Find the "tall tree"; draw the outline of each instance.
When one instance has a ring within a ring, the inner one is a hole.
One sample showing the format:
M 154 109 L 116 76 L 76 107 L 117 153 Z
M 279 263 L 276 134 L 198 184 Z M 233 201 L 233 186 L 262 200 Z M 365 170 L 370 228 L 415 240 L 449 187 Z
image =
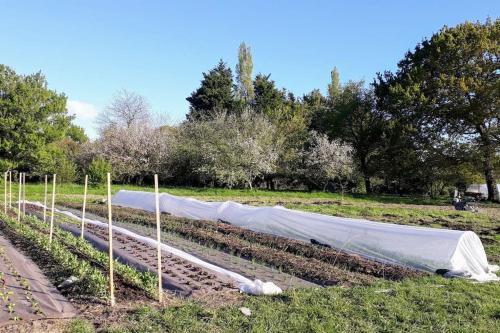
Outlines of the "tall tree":
M 254 96 L 254 90 L 252 74 L 253 68 L 253 64 L 251 50 L 243 41 L 239 46 L 238 57 L 238 63 L 236 66 L 236 72 L 237 94 L 238 98 L 243 101 L 248 103 L 253 100 Z
M 33 172 L 46 172 L 48 164 L 52 163 L 53 157 L 49 144 L 53 143 L 75 134 L 78 130 L 73 131 L 71 122 L 72 117 L 68 115 L 66 108 L 66 96 L 49 89 L 45 77 L 40 72 L 25 76 L 16 74 L 14 70 L 4 65 L 0 65 L 0 169 L 15 168 Z
M 364 88 L 364 82 L 350 82 L 345 85 L 337 98 L 334 108 L 332 122 L 328 132 L 330 137 L 335 138 L 339 138 L 343 141 L 351 145 L 354 149 L 354 157 L 363 176 L 367 193 L 371 193 L 371 179 L 378 170 L 378 159 L 384 127 L 384 123 L 382 115 L 376 108 L 373 90 Z
M 112 126 L 130 128 L 132 125 L 140 123 L 145 123 L 149 121 L 151 117 L 151 108 L 149 103 L 146 98 L 134 92 L 123 89 L 116 93 L 112 101 L 99 116 L 98 121 L 102 129 Z
M 315 130 L 327 134 L 330 139 L 339 139 L 348 144 L 353 148 L 353 157 L 364 179 L 366 191 L 371 194 L 371 179 L 378 170 L 377 158 L 379 154 L 381 141 L 383 133 L 383 120 L 382 115 L 376 108 L 374 95 L 372 90 L 364 87 L 364 82 L 349 82 L 341 88 L 338 84 L 333 95 L 329 91 L 330 97 L 328 104 L 324 103 L 322 107 L 316 107 L 312 115 L 311 127 Z
M 203 73 L 203 78 L 200 87 L 185 99 L 190 103 L 190 109 L 187 116 L 188 120 L 196 120 L 206 118 L 213 118 L 213 111 L 220 111 L 224 110 L 229 112 L 233 110 L 234 100 L 232 88 L 233 88 L 233 79 L 231 70 L 221 59 L 217 66 L 212 69 L 207 73 Z
M 328 86 L 328 95 L 329 99 L 333 101 L 340 93 L 341 89 L 339 74 L 339 73 L 336 67 L 335 66 L 331 72 L 331 81 L 329 85 Z
M 457 142 L 465 142 L 476 147 L 482 154 L 483 172 L 487 183 L 489 200 L 500 202 L 500 198 L 496 182 L 495 167 L 494 163 L 500 147 L 500 53 L 500 19 L 494 22 L 487 20 L 484 24 L 467 22 L 452 28 L 445 27 L 430 38 L 417 45 L 413 52 L 408 52 L 403 60 L 399 63 L 397 72 L 379 75 L 375 84 L 377 94 L 385 108 L 390 112 L 400 114 L 407 118 L 416 119 L 415 123 L 422 135 L 430 140 L 448 140 L 451 136 Z
M 275 87 L 275 82 L 270 79 L 270 75 L 258 74 L 255 79 L 254 83 L 255 99 L 255 110 L 268 116 L 272 116 L 273 113 L 277 112 L 283 105 L 285 97 L 284 93 Z

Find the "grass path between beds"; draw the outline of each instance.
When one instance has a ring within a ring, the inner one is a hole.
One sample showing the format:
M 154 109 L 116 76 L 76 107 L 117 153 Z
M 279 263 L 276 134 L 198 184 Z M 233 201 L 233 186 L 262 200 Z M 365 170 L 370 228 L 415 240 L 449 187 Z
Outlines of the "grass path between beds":
M 208 308 L 194 302 L 186 302 L 181 305 L 162 308 L 152 307 L 139 307 L 130 312 L 125 321 L 108 327 L 105 331 L 112 332 L 277 332 L 494 332 L 498 329 L 500 321 L 500 309 L 498 303 L 500 284 L 475 284 L 462 280 L 448 280 L 436 277 L 393 283 L 381 283 L 371 287 L 349 288 L 330 288 L 308 289 L 288 292 L 279 297 L 246 297 L 243 304 L 216 308 Z M 239 306 L 245 306 L 253 312 L 249 317 L 244 315 L 239 311 Z

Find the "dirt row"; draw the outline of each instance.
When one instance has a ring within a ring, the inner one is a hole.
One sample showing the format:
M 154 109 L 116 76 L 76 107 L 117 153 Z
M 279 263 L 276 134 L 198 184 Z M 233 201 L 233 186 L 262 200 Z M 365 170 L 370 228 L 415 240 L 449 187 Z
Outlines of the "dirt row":
M 272 281 L 282 289 L 317 287 L 318 285 L 287 273 L 280 269 L 259 262 L 255 260 L 248 260 L 238 255 L 234 255 L 225 251 L 220 251 L 214 246 L 206 246 L 198 242 L 171 232 L 161 231 L 160 234 L 162 242 L 212 264 L 244 276 L 252 280 L 257 279 L 264 281 Z M 156 238 L 156 226 L 130 223 L 114 220 L 114 225 L 128 230 L 142 236 L 154 239 Z M 102 222 L 107 223 L 106 219 L 95 214 L 86 212 L 86 218 Z M 80 217 L 81 211 L 65 207 L 65 209 Z
M 164 277 L 164 283 L 167 283 L 173 287 L 181 286 L 179 289 L 190 294 L 193 292 L 206 292 L 228 290 L 226 289 L 234 290 L 238 289 L 229 279 L 218 275 L 186 260 L 166 252 L 162 250 L 162 270 Z M 157 261 L 156 248 L 135 238 L 117 232 L 113 232 L 113 236 L 114 246 L 119 250 L 123 251 L 128 258 L 136 258 L 138 262 L 146 265 L 152 271 L 157 271 Z M 97 225 L 87 224 L 86 231 L 105 241 L 108 241 L 108 229 Z
M 166 230 L 211 246 L 216 246 L 221 250 L 235 252 L 249 259 L 256 259 L 313 282 L 325 285 L 343 284 L 347 285 L 368 284 L 376 277 L 398 280 L 408 277 L 420 276 L 426 274 L 414 270 L 394 265 L 389 265 L 365 259 L 359 256 L 329 248 L 256 232 L 219 222 L 193 220 L 174 217 L 166 214 L 162 214 L 162 228 Z M 132 223 L 147 225 L 155 225 L 153 214 L 139 210 L 127 208 L 114 207 L 113 214 L 116 219 Z M 104 217 L 106 213 L 106 207 L 98 204 L 91 204 L 87 206 L 88 211 Z M 74 203 L 62 203 L 62 205 L 81 210 L 81 205 Z
M 238 289 L 229 279 L 167 252 L 162 251 L 162 257 L 163 287 L 179 295 L 186 296 L 194 296 L 199 297 L 204 294 L 221 291 L 234 291 Z M 150 245 L 135 238 L 122 234 L 119 232 L 113 232 L 114 256 L 121 262 L 134 267 L 142 271 L 157 272 L 157 248 Z M 98 248 L 107 252 L 108 233 L 108 229 L 97 225 L 87 224 L 85 230 L 85 239 Z M 61 228 L 74 234 L 79 235 L 80 229 L 72 225 L 62 223 L 57 216 L 55 221 Z M 27 205 L 27 212 L 33 215 L 37 215 L 41 213 L 39 207 Z M 47 230 L 40 229 L 40 231 L 47 232 Z
M 28 242 L 21 236 L 3 224 L 0 224 L 0 231 L 8 238 L 15 248 L 19 249 L 32 260 L 36 264 L 55 286 L 59 285 L 71 275 L 61 266 L 54 262 L 37 247 Z M 135 287 L 130 285 L 121 279 L 120 276 L 115 276 L 116 301 L 125 301 L 130 299 L 141 300 L 150 300 L 150 297 L 143 291 Z M 59 289 L 60 293 L 70 299 L 72 303 L 86 303 L 105 304 L 103 301 L 95 297 L 89 297 L 88 295 L 82 294 L 78 287 L 78 283 Z M 71 248 L 67 250 L 99 270 L 107 276 L 107 270 L 98 263 L 84 256 L 77 249 Z

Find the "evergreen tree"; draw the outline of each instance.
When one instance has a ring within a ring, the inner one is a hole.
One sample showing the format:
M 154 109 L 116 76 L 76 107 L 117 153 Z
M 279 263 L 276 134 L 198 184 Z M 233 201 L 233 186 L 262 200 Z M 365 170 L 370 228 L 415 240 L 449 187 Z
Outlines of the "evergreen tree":
M 285 98 L 284 92 L 277 89 L 273 80 L 270 80 L 270 74 L 268 75 L 258 74 L 255 79 L 254 83 L 255 99 L 255 110 L 264 114 L 272 118 L 272 114 L 278 112 L 283 105 Z
M 232 111 L 234 104 L 234 100 L 232 88 L 233 84 L 232 71 L 221 59 L 217 66 L 212 69 L 207 73 L 203 73 L 203 78 L 200 87 L 185 99 L 190 103 L 190 108 L 187 116 L 188 120 L 195 120 L 205 118 L 211 118 L 214 112 L 222 110 L 230 112 Z

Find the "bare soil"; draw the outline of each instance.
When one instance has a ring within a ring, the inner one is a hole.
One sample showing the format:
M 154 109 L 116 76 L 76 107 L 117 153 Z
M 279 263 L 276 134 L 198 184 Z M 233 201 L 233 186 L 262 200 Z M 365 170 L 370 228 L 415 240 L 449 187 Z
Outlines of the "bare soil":
M 240 255 L 249 259 L 255 259 L 277 267 L 287 272 L 318 284 L 327 285 L 342 284 L 347 285 L 370 284 L 374 276 L 394 280 L 425 275 L 426 274 L 409 268 L 394 265 L 390 265 L 363 258 L 359 256 L 330 248 L 319 246 L 285 238 L 256 232 L 220 222 L 192 220 L 174 217 L 166 214 L 162 214 L 162 228 L 166 231 L 174 232 L 189 239 L 193 239 L 205 245 L 216 246 L 220 249 L 229 252 L 236 252 Z M 115 219 L 138 224 L 151 225 L 155 224 L 153 214 L 140 210 L 118 207 L 114 207 L 113 212 Z M 96 204 L 87 205 L 87 210 L 100 216 L 105 216 L 107 210 L 104 206 Z M 73 203 L 63 203 L 75 209 L 81 208 L 81 205 Z
M 1 332 L 26 332 L 57 331 L 58 320 L 71 318 L 76 315 L 76 310 L 71 304 L 52 284 L 41 271 L 37 265 L 14 247 L 12 243 L 5 238 L 3 232 L 0 232 L 0 328 Z

